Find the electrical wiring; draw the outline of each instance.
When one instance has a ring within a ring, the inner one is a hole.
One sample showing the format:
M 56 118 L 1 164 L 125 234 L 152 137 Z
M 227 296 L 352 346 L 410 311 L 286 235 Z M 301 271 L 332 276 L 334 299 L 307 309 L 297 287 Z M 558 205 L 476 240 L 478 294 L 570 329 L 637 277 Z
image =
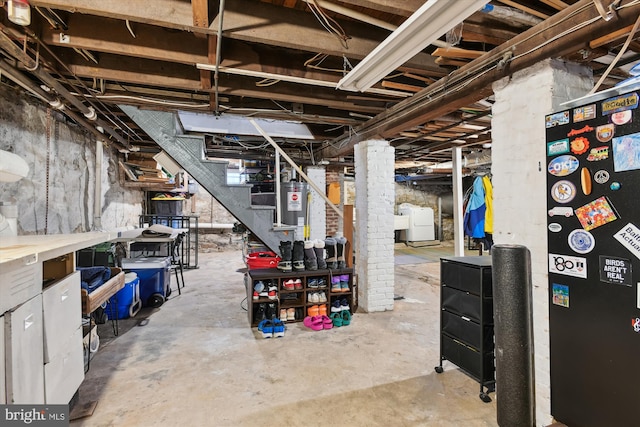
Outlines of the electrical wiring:
M 78 93 L 71 93 L 77 96 L 92 97 L 98 99 L 124 99 L 140 101 L 154 104 L 177 107 L 192 108 L 209 108 L 209 104 L 198 104 L 182 103 L 170 101 L 160 100 L 153 98 L 149 98 L 137 96 L 127 95 L 82 95 Z
M 265 87 L 272 86 L 280 82 L 282 80 L 277 79 L 273 79 L 265 78 L 255 83 L 256 86 L 259 87 Z
M 307 2 L 307 4 L 314 15 L 319 22 L 329 33 L 333 34 L 337 37 L 341 44 L 345 49 L 348 49 L 348 44 L 347 42 L 349 38 L 343 28 L 333 19 L 327 15 L 324 11 L 319 5 L 316 0 L 312 0 L 312 2 Z

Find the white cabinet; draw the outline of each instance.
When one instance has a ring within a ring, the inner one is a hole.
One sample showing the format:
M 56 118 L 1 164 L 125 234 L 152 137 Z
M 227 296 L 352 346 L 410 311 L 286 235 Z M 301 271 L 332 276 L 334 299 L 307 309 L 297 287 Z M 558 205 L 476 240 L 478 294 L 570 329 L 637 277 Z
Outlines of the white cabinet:
M 80 272 L 77 271 L 43 290 L 44 342 L 44 362 L 49 363 L 54 356 L 61 353 L 69 340 L 80 327 L 82 322 L 81 299 Z
M 42 347 L 43 343 L 42 304 L 42 296 L 38 295 L 23 304 L 4 314 L 5 337 L 6 399 L 9 404 L 44 404 L 44 379 Z
M 45 387 L 45 400 L 47 404 L 68 404 L 84 379 L 84 361 L 82 328 L 78 328 L 74 333 L 64 344 L 62 351 L 52 356 L 50 362 L 44 365 Z
M 5 377 L 5 355 L 4 330 L 4 316 L 0 314 L 0 404 L 6 404 Z

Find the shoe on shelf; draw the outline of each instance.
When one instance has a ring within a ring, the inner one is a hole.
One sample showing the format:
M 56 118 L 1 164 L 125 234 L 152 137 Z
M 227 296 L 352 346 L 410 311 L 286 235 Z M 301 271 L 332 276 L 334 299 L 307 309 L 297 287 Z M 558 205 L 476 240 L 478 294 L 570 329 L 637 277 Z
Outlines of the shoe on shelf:
M 344 292 L 348 292 L 349 290 L 349 275 L 340 275 L 339 277 L 340 279 L 341 291 Z
M 340 301 L 341 310 L 343 311 L 345 310 L 349 310 L 350 308 L 348 300 L 345 298 L 341 298 Z
M 325 304 L 321 304 L 323 305 L 319 305 L 319 309 L 318 312 L 320 316 L 324 315 L 325 317 L 327 314 L 327 305 Z
M 258 330 L 262 332 L 263 339 L 264 338 L 269 338 L 273 336 L 273 323 L 272 321 L 268 319 L 263 319 L 258 325 Z
M 326 288 L 327 284 L 326 279 L 324 278 L 318 278 L 317 280 L 318 288 Z
M 303 322 L 304 326 L 305 326 L 313 330 L 318 331 L 324 329 L 324 325 L 322 319 L 318 316 L 308 316 L 304 318 Z
M 287 319 L 287 309 L 283 309 L 285 308 L 281 309 L 280 310 L 280 314 L 279 319 L 286 321 Z
M 254 291 L 253 294 L 253 300 L 257 300 L 261 297 L 260 296 L 258 291 Z
M 305 317 L 304 314 L 304 308 L 300 307 L 296 307 L 295 310 L 294 315 L 295 313 L 295 319 L 302 319 Z
M 308 282 L 308 287 L 312 289 L 318 288 L 318 280 L 315 278 L 310 278 Z
M 330 316 L 331 321 L 332 319 L 333 326 L 337 327 L 341 327 L 343 325 L 343 321 L 341 313 L 332 313 Z
M 349 310 L 344 310 L 339 314 L 341 314 L 342 320 L 342 324 L 343 326 L 347 326 L 350 324 L 352 316 Z
M 289 308 L 287 309 L 286 310 L 286 314 L 283 319 L 284 320 L 291 321 L 296 320 L 296 317 L 295 308 Z
M 284 281 L 282 284 L 283 289 L 286 290 L 294 290 L 294 281 L 291 279 Z
M 276 300 L 277 298 L 277 294 L 275 290 L 269 290 L 268 293 L 268 299 L 272 300 Z
M 308 316 L 312 316 L 312 317 L 320 315 L 319 314 L 319 309 L 318 305 L 314 305 L 307 308 L 307 312 Z
M 300 278 L 296 278 L 294 282 L 294 289 L 297 290 L 301 290 L 303 288 L 301 279 Z
M 319 292 L 317 293 L 319 300 L 318 302 L 327 302 L 326 292 Z
M 264 283 L 261 281 L 256 281 L 254 285 L 254 291 L 257 291 L 258 293 L 262 292 L 265 288 Z
M 279 319 L 274 319 L 273 324 L 273 337 L 284 337 L 285 333 L 285 326 L 283 322 Z
M 342 288 L 340 278 L 340 276 L 333 276 L 331 279 L 331 292 L 342 292 Z
M 330 308 L 331 313 L 335 313 L 343 311 L 342 310 L 341 304 L 339 299 L 335 299 L 332 303 L 331 306 L 331 310 Z
M 320 317 L 323 323 L 323 329 L 329 329 L 333 328 L 333 323 L 332 319 L 325 315 L 320 315 Z
M 274 319 L 277 315 L 277 311 L 276 304 L 273 302 L 269 302 L 271 303 L 267 303 L 266 310 L 266 319 L 270 320 Z
M 308 302 L 312 303 L 316 303 L 320 302 L 319 294 L 317 292 L 313 292 L 308 294 Z
M 266 304 L 264 303 L 260 303 L 256 311 L 255 321 L 260 322 L 266 319 Z

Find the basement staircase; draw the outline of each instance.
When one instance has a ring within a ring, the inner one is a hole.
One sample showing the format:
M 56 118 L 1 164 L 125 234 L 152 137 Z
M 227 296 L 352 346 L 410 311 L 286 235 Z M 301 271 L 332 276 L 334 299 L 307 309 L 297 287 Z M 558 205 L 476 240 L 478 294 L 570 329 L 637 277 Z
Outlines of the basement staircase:
M 272 251 L 279 253 L 280 241 L 293 240 L 293 226 L 274 227 L 274 214 L 275 206 L 265 205 L 251 205 L 251 185 L 227 185 L 227 170 L 228 162 L 222 161 L 207 160 L 205 156 L 204 136 L 199 136 L 182 134 L 181 126 L 175 113 L 140 109 L 136 107 L 127 105 L 119 105 L 122 111 L 126 113 L 142 129 L 195 180 L 204 188 L 256 237 Z

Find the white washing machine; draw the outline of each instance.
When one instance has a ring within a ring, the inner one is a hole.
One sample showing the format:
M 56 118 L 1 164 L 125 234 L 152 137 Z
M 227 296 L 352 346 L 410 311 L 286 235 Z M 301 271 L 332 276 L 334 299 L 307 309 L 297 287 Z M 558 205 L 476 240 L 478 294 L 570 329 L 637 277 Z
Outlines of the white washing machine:
M 410 204 L 401 204 L 398 211 L 401 216 L 409 216 L 409 225 L 407 229 L 401 231 L 400 235 L 400 239 L 407 242 L 426 241 L 435 240 L 435 236 L 434 213 L 432 208 L 415 206 Z

